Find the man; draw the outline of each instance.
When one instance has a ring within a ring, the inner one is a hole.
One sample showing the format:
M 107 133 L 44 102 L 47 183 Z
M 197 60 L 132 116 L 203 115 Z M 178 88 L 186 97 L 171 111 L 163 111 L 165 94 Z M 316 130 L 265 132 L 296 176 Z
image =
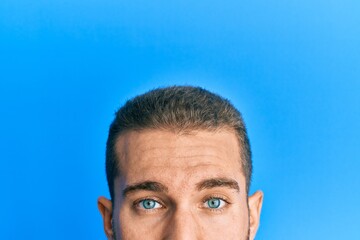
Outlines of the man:
M 201 88 L 185 86 L 176 86 L 153 90 L 128 101 L 117 113 L 110 127 L 106 152 L 106 170 L 111 200 L 101 196 L 98 200 L 98 207 L 102 215 L 105 233 L 108 239 L 136 240 L 141 239 L 158 240 L 196 240 L 228 239 L 245 240 L 254 239 L 258 228 L 263 197 L 262 191 L 255 192 L 252 196 L 248 196 L 252 169 L 251 152 L 245 127 L 241 115 L 228 100 Z

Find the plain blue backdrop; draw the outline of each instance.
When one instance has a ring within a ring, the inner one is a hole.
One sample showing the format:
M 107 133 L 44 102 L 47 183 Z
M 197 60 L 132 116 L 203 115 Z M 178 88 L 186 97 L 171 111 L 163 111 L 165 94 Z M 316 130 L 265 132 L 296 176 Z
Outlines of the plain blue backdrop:
M 155 87 L 177 84 L 199 85 L 229 98 L 242 113 L 247 125 L 253 151 L 254 171 L 252 190 L 262 189 L 265 194 L 261 225 L 257 236 L 258 240 L 360 239 L 359 142 L 360 129 L 360 1 L 353 0 L 196 1 L 55 0 L 1 0 L 0 5 L 0 174 L 1 191 L 0 239 L 105 239 L 96 202 L 98 195 L 108 195 L 104 166 L 104 154 L 108 128 L 116 109 L 129 98 Z

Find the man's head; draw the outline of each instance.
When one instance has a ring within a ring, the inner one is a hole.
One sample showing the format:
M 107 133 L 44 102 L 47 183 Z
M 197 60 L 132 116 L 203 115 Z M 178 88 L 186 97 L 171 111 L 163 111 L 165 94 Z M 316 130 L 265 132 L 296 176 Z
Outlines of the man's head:
M 167 87 L 153 90 L 130 100 L 118 111 L 110 128 L 106 152 L 106 170 L 111 199 L 99 198 L 99 208 L 103 216 L 105 231 L 109 239 L 116 239 L 115 235 L 121 239 L 219 239 L 238 239 L 242 240 L 253 239 L 257 230 L 262 201 L 262 193 L 258 192 L 248 198 L 252 170 L 251 153 L 245 126 L 240 114 L 228 100 L 201 88 L 193 87 Z

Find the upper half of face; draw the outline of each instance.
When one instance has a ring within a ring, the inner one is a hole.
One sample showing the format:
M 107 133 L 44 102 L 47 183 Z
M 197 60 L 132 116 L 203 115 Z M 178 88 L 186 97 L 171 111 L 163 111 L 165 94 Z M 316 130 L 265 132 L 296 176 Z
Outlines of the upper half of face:
M 168 189 L 166 193 L 169 198 L 176 199 L 189 195 L 195 196 L 199 192 L 199 185 L 205 181 L 211 179 L 219 179 L 224 178 L 235 182 L 238 186 L 239 190 L 226 186 L 219 189 L 246 197 L 245 177 L 241 168 L 240 150 L 236 134 L 227 130 L 214 132 L 206 131 L 196 131 L 185 134 L 179 134 L 167 131 L 159 130 L 147 130 L 138 132 L 132 131 L 119 137 L 116 146 L 116 150 L 119 161 L 121 177 L 115 181 L 115 195 L 122 198 L 122 191 L 127 186 L 132 186 L 144 182 L 156 182 L 160 183 Z
M 121 171 L 120 176 L 115 181 L 115 199 L 113 209 L 115 229 L 122 239 L 143 239 L 143 235 L 150 239 L 220 239 L 223 235 L 228 239 L 247 239 L 249 223 L 249 217 L 245 178 L 241 168 L 240 149 L 235 133 L 228 131 L 211 132 L 207 131 L 196 131 L 184 134 L 179 134 L 167 131 L 155 130 L 147 130 L 138 132 L 133 131 L 120 136 L 116 145 L 116 150 Z

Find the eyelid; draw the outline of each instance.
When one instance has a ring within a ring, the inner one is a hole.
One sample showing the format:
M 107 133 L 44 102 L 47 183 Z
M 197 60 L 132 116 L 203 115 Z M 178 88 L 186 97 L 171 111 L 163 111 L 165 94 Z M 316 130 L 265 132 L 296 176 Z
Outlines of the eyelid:
M 220 199 L 230 204 L 230 202 L 228 198 L 229 197 L 223 196 L 225 195 L 216 194 L 213 194 L 206 196 L 203 201 L 204 203 L 209 200 L 214 199 Z

